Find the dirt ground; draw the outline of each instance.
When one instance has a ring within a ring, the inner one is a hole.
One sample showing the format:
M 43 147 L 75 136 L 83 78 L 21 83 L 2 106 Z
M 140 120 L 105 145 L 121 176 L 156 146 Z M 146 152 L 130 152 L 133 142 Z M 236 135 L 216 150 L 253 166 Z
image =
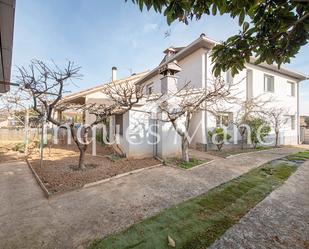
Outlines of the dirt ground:
M 0 163 L 4 163 L 19 160 L 24 158 L 23 154 L 16 151 L 13 151 L 12 149 L 14 146 L 14 144 L 6 144 L 0 143 Z
M 107 157 L 86 155 L 86 159 L 87 169 L 82 171 L 76 169 L 77 164 L 78 166 L 79 153 L 73 150 L 69 150 L 58 148 L 52 148 L 50 156 L 47 147 L 44 151 L 44 158 L 43 165 L 41 168 L 38 154 L 30 156 L 29 161 L 39 176 L 46 187 L 51 193 L 56 193 L 79 188 L 85 185 L 85 184 L 101 180 L 134 170 L 143 168 L 159 164 L 159 161 L 152 158 L 142 159 L 115 158 L 114 161 Z

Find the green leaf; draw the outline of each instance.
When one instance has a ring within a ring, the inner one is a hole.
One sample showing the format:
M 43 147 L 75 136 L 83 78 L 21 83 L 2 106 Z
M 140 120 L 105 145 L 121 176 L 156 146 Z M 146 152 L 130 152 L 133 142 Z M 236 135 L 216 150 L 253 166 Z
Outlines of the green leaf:
M 212 15 L 215 16 L 217 12 L 217 8 L 215 4 L 213 4 L 212 7 Z
M 241 26 L 243 24 L 245 16 L 245 12 L 243 9 L 240 13 L 239 18 L 239 26 Z
M 247 31 L 249 27 L 249 23 L 248 22 L 244 22 L 243 27 L 243 32 L 246 32 Z

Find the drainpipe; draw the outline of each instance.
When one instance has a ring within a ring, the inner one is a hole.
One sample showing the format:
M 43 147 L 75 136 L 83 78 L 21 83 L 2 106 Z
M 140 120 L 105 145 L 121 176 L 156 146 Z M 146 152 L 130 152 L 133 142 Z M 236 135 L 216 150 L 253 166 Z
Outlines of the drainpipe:
M 204 69 L 205 70 L 204 77 L 204 84 L 205 92 L 207 95 L 207 60 L 208 62 L 207 58 L 208 52 L 205 52 L 204 57 L 204 64 L 205 62 Z M 205 141 L 204 149 L 207 151 L 208 150 L 207 137 L 208 130 L 207 129 L 207 112 L 205 109 L 204 114 L 204 119 L 205 125 L 204 129 L 205 135 L 204 141 Z M 207 104 L 205 100 L 205 102 L 205 107 Z
M 300 111 L 299 113 L 300 105 L 300 101 L 299 90 L 299 86 L 300 82 L 297 82 L 297 144 L 300 144 Z

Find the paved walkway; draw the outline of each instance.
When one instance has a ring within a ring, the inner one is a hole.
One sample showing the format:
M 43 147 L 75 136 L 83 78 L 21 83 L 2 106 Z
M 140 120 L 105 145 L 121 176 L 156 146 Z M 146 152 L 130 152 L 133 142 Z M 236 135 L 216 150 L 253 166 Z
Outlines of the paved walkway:
M 26 164 L 22 162 L 5 164 L 0 164 L 0 248 L 10 249 L 15 248 L 84 248 L 92 240 L 97 237 L 101 237 L 125 228 L 136 222 L 151 216 L 165 208 L 201 194 L 218 185 L 242 174 L 268 161 L 299 151 L 297 148 L 283 148 L 239 156 L 228 159 L 218 159 L 204 166 L 188 171 L 164 166 L 144 171 L 104 183 L 95 187 L 87 188 L 57 196 L 47 201 Z
M 254 208 L 235 225 L 231 228 L 217 241 L 209 248 L 213 249 L 223 248 L 236 249 L 248 248 L 253 249 L 279 248 L 286 249 L 309 249 L 309 162 L 307 161 L 298 169 L 296 173 L 289 178 L 282 186 L 273 192 L 265 199 Z

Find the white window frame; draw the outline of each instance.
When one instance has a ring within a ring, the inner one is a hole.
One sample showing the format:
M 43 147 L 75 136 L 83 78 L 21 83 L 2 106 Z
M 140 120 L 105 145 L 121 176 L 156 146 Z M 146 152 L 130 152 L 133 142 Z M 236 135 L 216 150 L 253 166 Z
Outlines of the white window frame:
M 289 91 L 288 96 L 295 97 L 296 95 L 296 86 L 295 82 L 289 81 L 287 81 L 287 82 L 289 86 Z
M 275 91 L 275 81 L 274 76 L 268 74 L 264 74 L 264 92 L 274 93 Z M 272 79 L 273 89 L 274 90 L 269 90 L 268 84 L 269 82 L 265 79 L 270 79 L 268 78 Z

